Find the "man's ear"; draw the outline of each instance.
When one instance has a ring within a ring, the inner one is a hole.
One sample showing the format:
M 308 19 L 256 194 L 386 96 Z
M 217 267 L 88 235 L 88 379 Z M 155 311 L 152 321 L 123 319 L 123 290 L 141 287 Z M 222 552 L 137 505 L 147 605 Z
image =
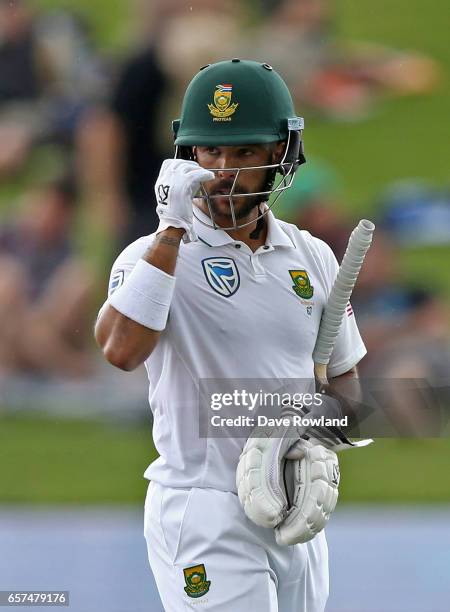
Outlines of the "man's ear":
M 279 163 L 282 159 L 284 155 L 286 147 L 286 141 L 279 141 L 273 145 L 272 156 L 272 163 Z

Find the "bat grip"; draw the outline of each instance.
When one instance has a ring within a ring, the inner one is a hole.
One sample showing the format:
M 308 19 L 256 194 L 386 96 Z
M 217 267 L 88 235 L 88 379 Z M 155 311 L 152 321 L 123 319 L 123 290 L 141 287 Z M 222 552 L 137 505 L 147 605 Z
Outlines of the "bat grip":
M 365 219 L 360 221 L 358 225 L 351 234 L 347 248 L 322 316 L 321 322 L 315 347 L 313 353 L 313 358 L 315 365 L 315 377 L 322 382 L 326 382 L 326 367 L 329 362 L 346 310 L 347 306 L 363 262 L 371 243 L 375 225 L 370 221 Z

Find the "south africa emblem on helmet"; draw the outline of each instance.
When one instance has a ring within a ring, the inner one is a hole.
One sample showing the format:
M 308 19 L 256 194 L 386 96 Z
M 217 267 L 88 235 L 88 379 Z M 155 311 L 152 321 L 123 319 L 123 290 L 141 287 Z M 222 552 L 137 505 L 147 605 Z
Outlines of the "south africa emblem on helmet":
M 211 582 L 207 580 L 206 570 L 204 564 L 200 564 L 195 566 L 183 569 L 186 585 L 184 589 L 187 595 L 192 598 L 197 598 L 206 594 L 209 590 Z
M 208 104 L 209 111 L 213 117 L 213 121 L 231 121 L 231 115 L 233 115 L 240 103 L 231 103 L 232 93 L 233 88 L 231 84 L 221 84 L 217 85 L 214 94 L 214 104 Z
M 313 296 L 314 292 L 314 288 L 311 284 L 308 274 L 306 270 L 288 270 L 294 284 L 292 288 L 293 288 L 296 294 L 300 297 L 304 299 L 309 299 Z

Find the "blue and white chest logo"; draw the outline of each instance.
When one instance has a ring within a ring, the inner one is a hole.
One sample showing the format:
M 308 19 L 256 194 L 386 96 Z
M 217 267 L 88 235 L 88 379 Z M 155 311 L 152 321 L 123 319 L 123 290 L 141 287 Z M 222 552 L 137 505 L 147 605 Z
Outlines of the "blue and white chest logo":
M 208 258 L 203 260 L 202 264 L 206 279 L 213 290 L 225 297 L 230 297 L 236 293 L 240 285 L 240 275 L 236 264 L 234 260 L 230 258 L 222 257 L 224 258 Z

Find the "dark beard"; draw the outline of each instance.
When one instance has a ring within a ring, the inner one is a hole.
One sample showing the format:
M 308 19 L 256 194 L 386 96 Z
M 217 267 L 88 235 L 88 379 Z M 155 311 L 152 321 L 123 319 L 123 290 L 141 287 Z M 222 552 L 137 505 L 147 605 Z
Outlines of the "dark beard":
M 243 201 L 238 210 L 237 209 L 233 202 L 236 221 L 248 217 L 252 210 L 259 206 L 263 202 L 268 201 L 268 194 L 263 194 L 261 195 L 252 195 L 254 196 L 247 195 L 242 199 Z M 232 218 L 231 207 L 228 212 L 223 212 L 217 209 L 215 202 L 216 198 L 210 197 L 209 201 L 212 212 L 217 217 L 223 217 Z M 225 184 L 217 186 L 209 195 L 212 196 L 219 196 L 226 199 L 229 196 L 217 192 L 226 189 L 231 190 L 232 186 L 232 182 L 231 184 Z M 236 193 L 243 194 L 247 194 L 248 192 L 239 186 L 236 186 Z M 259 190 L 264 190 L 265 186 L 263 185 Z M 236 198 L 240 196 L 233 196 L 232 200 Z

